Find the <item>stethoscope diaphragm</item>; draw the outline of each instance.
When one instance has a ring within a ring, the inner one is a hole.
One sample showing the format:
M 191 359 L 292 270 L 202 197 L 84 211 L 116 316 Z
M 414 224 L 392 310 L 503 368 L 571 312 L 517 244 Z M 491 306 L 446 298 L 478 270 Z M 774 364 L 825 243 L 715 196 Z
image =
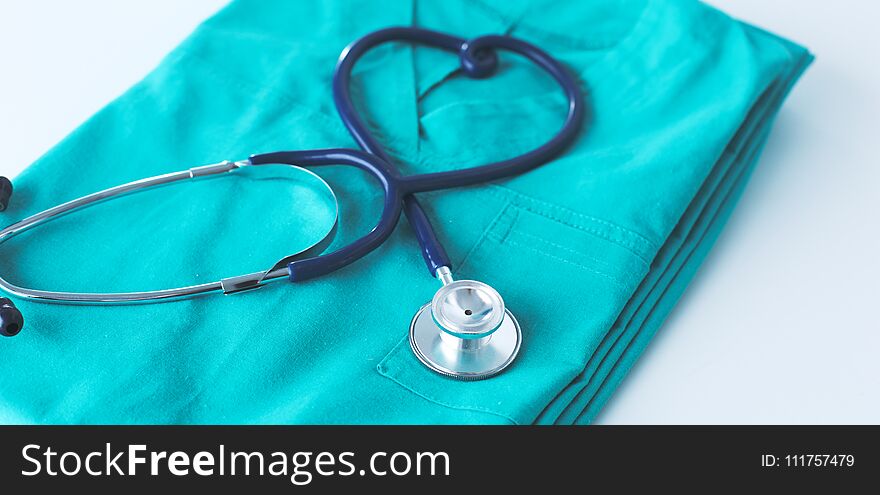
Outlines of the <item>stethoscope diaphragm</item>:
M 481 282 L 470 280 L 447 282 L 437 293 L 431 302 L 421 307 L 411 322 L 409 336 L 411 348 L 418 359 L 431 370 L 446 376 L 463 380 L 479 380 L 494 376 L 509 366 L 518 354 L 522 339 L 519 323 L 505 306 L 502 298 L 493 288 Z

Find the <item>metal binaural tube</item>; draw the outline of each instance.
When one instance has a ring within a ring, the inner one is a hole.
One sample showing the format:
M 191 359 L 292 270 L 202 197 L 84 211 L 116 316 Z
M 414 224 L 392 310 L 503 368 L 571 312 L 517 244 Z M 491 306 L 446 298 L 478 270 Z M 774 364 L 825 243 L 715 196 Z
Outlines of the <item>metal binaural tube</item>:
M 454 280 L 453 279 L 450 268 L 447 266 L 442 266 L 436 270 L 436 277 L 442 284 L 444 286 L 451 284 Z

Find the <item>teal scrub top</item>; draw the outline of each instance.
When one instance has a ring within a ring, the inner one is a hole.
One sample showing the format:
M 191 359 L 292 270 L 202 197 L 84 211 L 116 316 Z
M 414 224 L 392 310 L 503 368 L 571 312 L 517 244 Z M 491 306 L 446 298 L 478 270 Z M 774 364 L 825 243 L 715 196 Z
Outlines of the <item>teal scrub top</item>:
M 563 62 L 582 82 L 590 113 L 578 141 L 563 156 L 529 173 L 495 183 L 419 195 L 452 259 L 455 277 L 482 280 L 497 288 L 524 329 L 520 356 L 504 374 L 479 382 L 459 382 L 428 371 L 411 353 L 406 335 L 412 316 L 439 288 L 424 268 L 413 232 L 404 221 L 383 246 L 353 265 L 323 278 L 228 296 L 213 295 L 169 303 L 121 306 L 55 305 L 16 300 L 27 321 L 20 336 L 0 340 L 0 423 L 588 423 L 595 417 L 663 322 L 722 228 L 744 186 L 784 97 L 812 58 L 805 49 L 695 1 L 328 0 L 314 2 L 236 0 L 200 26 L 149 75 L 86 122 L 15 179 L 16 194 L 0 221 L 3 225 L 68 200 L 131 180 L 266 151 L 356 146 L 336 114 L 330 89 L 334 65 L 342 49 L 359 36 L 388 26 L 415 25 L 465 37 L 504 32 L 536 44 Z M 227 177 L 161 188 L 102 204 L 36 228 L 0 246 L 0 271 L 16 284 L 50 290 L 91 291 L 147 290 L 197 283 L 263 269 L 315 240 L 333 216 L 327 204 L 303 176 L 231 174 Z M 371 127 L 405 174 L 449 170 L 516 156 L 541 144 L 560 127 L 566 104 L 554 81 L 521 58 L 503 53 L 499 73 L 482 81 L 460 76 L 456 56 L 428 48 L 389 43 L 370 52 L 355 67 L 352 94 Z M 340 230 L 331 250 L 364 234 L 376 222 L 382 194 L 369 177 L 341 166 L 319 170 L 340 196 Z

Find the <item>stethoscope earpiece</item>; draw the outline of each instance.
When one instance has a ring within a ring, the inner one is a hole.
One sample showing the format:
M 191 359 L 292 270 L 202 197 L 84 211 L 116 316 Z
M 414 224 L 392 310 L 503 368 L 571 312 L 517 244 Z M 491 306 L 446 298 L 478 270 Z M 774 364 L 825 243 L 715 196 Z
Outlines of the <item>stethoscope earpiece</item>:
M 24 325 L 24 320 L 21 313 L 10 299 L 6 298 L 0 298 L 0 335 L 11 337 L 17 335 L 22 329 Z
M 431 302 L 423 306 L 413 318 L 410 328 L 410 344 L 417 358 L 430 369 L 445 376 L 465 380 L 476 380 L 488 378 L 501 372 L 511 364 L 518 353 L 522 339 L 520 326 L 496 290 L 484 283 L 472 280 L 453 281 L 448 267 L 440 267 L 437 275 L 444 285 L 437 292 Z
M 13 186 L 11 182 L 8 178 L 0 176 L 0 212 L 5 211 L 8 206 L 10 200 L 13 192 Z
M 11 337 L 17 335 L 23 327 L 24 321 L 22 314 L 10 299 L 6 298 L 0 298 L 0 335 Z M 11 182 L 8 178 L 0 176 L 0 212 L 4 211 L 8 206 L 13 191 L 13 187 Z

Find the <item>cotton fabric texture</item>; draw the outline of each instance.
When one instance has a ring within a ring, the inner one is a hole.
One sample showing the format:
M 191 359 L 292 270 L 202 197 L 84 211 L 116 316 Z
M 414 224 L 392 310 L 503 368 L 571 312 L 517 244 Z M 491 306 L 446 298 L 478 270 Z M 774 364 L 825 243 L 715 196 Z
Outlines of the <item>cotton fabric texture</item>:
M 329 276 L 297 284 L 284 283 L 232 296 L 213 295 L 163 304 L 90 307 L 16 301 L 27 319 L 21 335 L 0 341 L 0 423 L 588 423 L 594 419 L 663 322 L 715 240 L 749 177 L 783 99 L 812 58 L 805 49 L 693 1 L 626 0 L 585 2 L 486 0 L 417 1 L 329 0 L 318 2 L 237 0 L 204 23 L 141 82 L 107 106 L 19 176 L 11 206 L 0 217 L 4 225 L 67 200 L 136 179 L 261 152 L 356 145 L 336 115 L 331 92 L 332 68 L 344 47 L 361 35 L 388 26 L 415 25 L 468 37 L 506 32 L 540 46 L 577 74 L 587 98 L 588 118 L 577 142 L 563 156 L 527 174 L 489 184 L 419 195 L 452 259 L 455 277 L 480 279 L 495 287 L 519 320 L 525 337 L 519 358 L 504 374 L 481 382 L 459 382 L 430 372 L 411 354 L 406 336 L 411 317 L 439 286 L 425 271 L 414 235 L 404 220 L 385 244 L 364 259 Z M 277 170 L 268 174 L 239 174 L 136 194 L 70 215 L 17 237 L 0 248 L 0 268 L 12 282 L 52 290 L 94 291 L 147 290 L 208 281 L 262 269 L 311 242 L 332 216 L 327 204 L 304 177 Z M 355 101 L 404 174 L 456 169 L 515 156 L 540 145 L 561 126 L 566 104 L 555 82 L 523 59 L 502 51 L 499 73 L 482 81 L 461 76 L 455 55 L 399 42 L 374 49 L 357 64 L 352 84 Z M 340 166 L 318 170 L 337 190 L 341 204 L 340 231 L 332 249 L 363 235 L 378 219 L 381 191 L 366 175 Z

